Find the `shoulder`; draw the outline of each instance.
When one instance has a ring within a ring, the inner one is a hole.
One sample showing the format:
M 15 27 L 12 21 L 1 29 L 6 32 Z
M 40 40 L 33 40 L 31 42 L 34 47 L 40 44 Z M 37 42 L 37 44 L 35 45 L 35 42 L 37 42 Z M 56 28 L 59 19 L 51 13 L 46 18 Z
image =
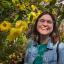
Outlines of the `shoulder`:
M 30 38 L 27 43 L 27 47 L 30 48 L 36 44 L 36 42 L 32 39 Z
M 30 39 L 28 40 L 27 51 L 29 55 L 31 53 L 32 56 L 34 53 L 37 53 L 37 47 L 35 47 L 36 43 L 34 40 Z
M 64 42 L 60 42 L 59 45 L 59 51 L 61 51 L 59 52 L 64 51 Z
M 62 49 L 64 49 L 64 42 L 60 42 L 59 44 L 59 48 Z
M 64 64 L 64 43 L 62 41 L 59 45 L 59 64 Z

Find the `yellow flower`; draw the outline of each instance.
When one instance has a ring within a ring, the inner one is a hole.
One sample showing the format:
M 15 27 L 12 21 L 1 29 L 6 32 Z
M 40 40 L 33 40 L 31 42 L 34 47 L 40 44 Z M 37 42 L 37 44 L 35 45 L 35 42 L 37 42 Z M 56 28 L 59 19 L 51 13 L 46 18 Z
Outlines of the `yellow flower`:
M 52 9 L 52 14 L 57 15 L 57 9 L 53 8 L 55 9 Z
M 19 0 L 12 0 L 12 3 L 16 4 L 14 3 L 19 3 Z
M 18 20 L 15 25 L 16 28 L 20 28 L 21 26 L 22 20 Z
M 31 5 L 32 10 L 34 11 L 36 8 L 36 6 L 35 5 Z
M 23 3 L 21 6 L 21 4 L 18 6 L 20 10 L 25 10 L 26 8 L 26 7 Z
M 28 21 L 30 21 L 34 22 L 34 21 L 37 17 L 37 13 L 35 12 L 30 12 L 30 14 L 28 14 Z M 31 17 L 32 17 L 32 18 L 31 19 Z
M 24 21 L 18 20 L 15 25 L 15 27 L 19 29 L 21 33 L 23 31 L 24 31 L 28 29 L 28 25 L 26 21 Z
M 1 30 L 1 23 L 0 25 L 0 32 Z
M 12 26 L 10 22 L 6 21 L 3 21 L 0 25 L 0 30 L 3 31 L 9 31 L 11 27 Z
M 22 22 L 23 26 L 23 31 L 29 30 L 28 29 L 28 25 L 26 21 L 24 21 Z
M 17 28 L 13 28 L 10 30 L 10 34 L 7 36 L 7 40 L 11 41 L 15 41 L 13 40 L 21 34 L 21 33 L 19 29 Z
M 36 13 L 35 12 L 31 12 L 31 14 L 35 17 L 36 17 Z
M 43 1 L 47 3 L 53 1 L 51 0 L 45 0 Z
M 38 16 L 43 12 L 39 10 L 38 9 L 37 16 Z
M 20 10 L 25 10 L 26 8 L 26 7 L 25 3 L 20 4 L 19 2 L 17 5 L 16 3 L 17 8 Z

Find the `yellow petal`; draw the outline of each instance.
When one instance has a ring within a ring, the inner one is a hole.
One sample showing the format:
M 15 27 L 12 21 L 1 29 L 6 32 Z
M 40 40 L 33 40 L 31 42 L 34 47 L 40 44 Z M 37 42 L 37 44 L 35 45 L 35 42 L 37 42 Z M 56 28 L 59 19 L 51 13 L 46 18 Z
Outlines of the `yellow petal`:
M 7 21 L 3 21 L 0 25 L 0 30 L 3 31 L 9 31 L 11 29 L 12 25 L 11 23 Z

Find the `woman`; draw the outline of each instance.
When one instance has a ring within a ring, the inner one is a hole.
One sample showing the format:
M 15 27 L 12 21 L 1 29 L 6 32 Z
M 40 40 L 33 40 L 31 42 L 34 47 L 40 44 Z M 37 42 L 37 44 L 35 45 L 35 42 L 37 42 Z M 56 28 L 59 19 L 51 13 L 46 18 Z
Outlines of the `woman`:
M 64 64 L 63 60 L 64 62 L 64 44 L 62 43 L 60 43 L 58 30 L 57 27 L 56 22 L 54 17 L 51 13 L 47 12 L 43 12 L 43 13 L 39 15 L 34 25 L 34 30 L 33 35 L 34 33 L 34 38 L 30 40 L 29 41 L 29 42 L 26 52 L 24 64 Z M 58 40 L 55 39 L 56 37 L 57 39 Z

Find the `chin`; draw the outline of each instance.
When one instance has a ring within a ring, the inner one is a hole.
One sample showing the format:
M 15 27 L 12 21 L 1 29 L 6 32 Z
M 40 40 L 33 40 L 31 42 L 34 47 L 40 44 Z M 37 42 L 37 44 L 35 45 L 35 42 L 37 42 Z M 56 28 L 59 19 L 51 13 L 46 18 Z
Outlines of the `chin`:
M 38 31 L 41 35 L 45 35 L 45 36 L 50 34 L 52 31 L 44 31 L 40 30 Z
M 46 33 L 40 33 L 40 34 L 45 36 L 50 34 Z

